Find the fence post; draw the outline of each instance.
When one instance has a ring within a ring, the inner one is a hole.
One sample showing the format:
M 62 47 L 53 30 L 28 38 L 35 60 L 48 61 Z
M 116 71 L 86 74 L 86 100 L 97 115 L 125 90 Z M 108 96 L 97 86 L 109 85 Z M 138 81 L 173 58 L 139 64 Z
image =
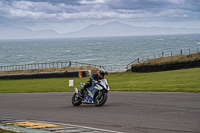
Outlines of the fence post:
M 190 48 L 189 50 L 189 55 L 190 53 Z
M 171 58 L 172 56 L 172 50 L 171 52 Z
M 180 53 L 182 56 L 182 50 L 181 48 L 181 53 Z
M 164 52 L 162 52 L 162 59 L 164 56 Z
M 137 59 L 138 61 L 139 64 L 139 58 Z
M 154 54 L 154 60 L 156 57 L 154 52 Z
M 69 61 L 69 67 L 71 67 L 71 61 Z
M 197 52 L 199 52 L 198 46 L 197 48 Z

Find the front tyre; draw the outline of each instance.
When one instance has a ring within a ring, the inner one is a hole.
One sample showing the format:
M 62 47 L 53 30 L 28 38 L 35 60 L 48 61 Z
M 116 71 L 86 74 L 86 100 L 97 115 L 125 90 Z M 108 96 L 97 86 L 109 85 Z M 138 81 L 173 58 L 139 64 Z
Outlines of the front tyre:
M 99 98 L 98 94 L 95 98 L 94 102 L 97 107 L 99 107 L 105 104 L 105 103 L 107 99 L 107 93 L 106 92 L 102 92 L 102 94 Z
M 78 106 L 81 105 L 82 101 L 81 103 L 82 99 L 79 97 L 78 97 L 76 93 L 75 93 L 72 98 L 72 103 L 74 106 Z

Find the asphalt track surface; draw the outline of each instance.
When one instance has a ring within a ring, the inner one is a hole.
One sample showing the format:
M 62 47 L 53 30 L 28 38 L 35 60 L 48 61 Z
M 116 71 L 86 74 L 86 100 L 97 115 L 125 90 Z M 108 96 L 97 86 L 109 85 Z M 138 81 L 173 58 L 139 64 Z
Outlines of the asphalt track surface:
M 4 94 L 0 94 L 0 117 L 6 117 L 18 119 L 28 119 L 42 121 L 57 122 L 76 125 L 105 129 L 115 131 L 131 133 L 200 133 L 200 93 L 178 93 L 156 92 L 109 92 L 107 101 L 104 106 L 100 107 L 96 107 L 92 104 L 82 104 L 81 106 L 75 107 L 71 104 L 71 98 L 73 94 L 72 92 L 59 92 L 55 93 L 20 93 Z

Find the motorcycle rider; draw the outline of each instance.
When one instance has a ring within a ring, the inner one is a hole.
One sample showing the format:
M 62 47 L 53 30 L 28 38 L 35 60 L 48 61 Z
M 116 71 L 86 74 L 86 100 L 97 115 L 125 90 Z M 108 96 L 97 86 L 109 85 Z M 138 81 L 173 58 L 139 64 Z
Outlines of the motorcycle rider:
M 104 78 L 105 73 L 107 76 L 107 72 L 103 69 L 98 69 L 96 74 L 95 72 L 91 77 L 90 75 L 89 81 L 87 81 L 83 87 L 79 90 L 79 94 L 82 98 L 83 94 L 83 91 L 86 91 L 86 88 L 88 88 L 92 86 L 92 82 L 97 83 L 99 83 L 97 82 L 101 79 L 105 79 Z

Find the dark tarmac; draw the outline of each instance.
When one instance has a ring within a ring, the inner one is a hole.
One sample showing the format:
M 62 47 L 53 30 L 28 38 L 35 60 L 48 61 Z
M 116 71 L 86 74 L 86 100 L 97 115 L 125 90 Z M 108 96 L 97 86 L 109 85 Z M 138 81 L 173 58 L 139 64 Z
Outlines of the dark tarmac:
M 181 133 L 200 133 L 200 93 L 185 93 L 151 92 L 111 92 L 111 90 L 108 94 L 108 99 L 104 106 L 100 107 L 97 107 L 93 104 L 82 104 L 81 106 L 75 107 L 71 104 L 71 98 L 73 94 L 72 92 L 39 93 L 9 93 L 11 94 L 1 93 L 0 96 L 0 117 L 3 118 L 9 117 L 15 119 L 28 119 L 42 121 L 57 122 L 69 124 L 103 129 L 108 130 L 131 133 Z

